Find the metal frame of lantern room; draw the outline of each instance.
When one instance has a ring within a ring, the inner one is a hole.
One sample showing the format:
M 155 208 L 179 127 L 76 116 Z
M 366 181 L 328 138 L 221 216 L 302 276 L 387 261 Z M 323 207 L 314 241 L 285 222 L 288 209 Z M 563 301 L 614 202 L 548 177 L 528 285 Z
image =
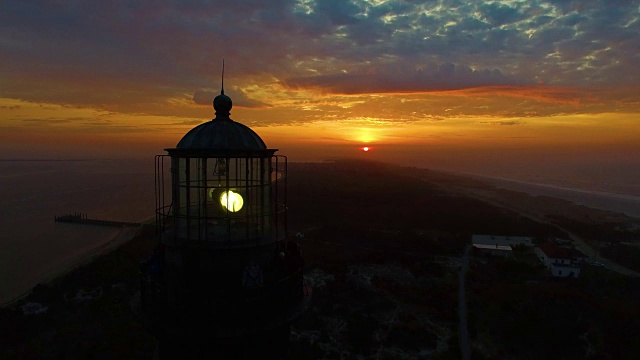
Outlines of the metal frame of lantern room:
M 261 246 L 284 240 L 287 233 L 287 157 L 283 155 L 274 155 L 276 149 L 269 149 L 261 151 L 231 151 L 183 150 L 175 148 L 166 150 L 168 155 L 156 155 L 155 197 L 156 203 L 156 229 L 163 242 L 176 245 L 182 243 L 188 247 L 221 248 L 253 247 Z M 221 196 L 230 192 L 237 193 L 243 201 L 240 209 L 233 211 L 232 206 L 223 206 Z M 172 185 L 168 188 L 165 186 L 169 177 Z

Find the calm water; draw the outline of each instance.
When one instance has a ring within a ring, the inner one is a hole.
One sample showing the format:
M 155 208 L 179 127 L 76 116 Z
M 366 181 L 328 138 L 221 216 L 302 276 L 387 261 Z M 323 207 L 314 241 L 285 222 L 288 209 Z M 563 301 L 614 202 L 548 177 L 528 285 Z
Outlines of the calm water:
M 54 223 L 53 219 L 55 215 L 77 212 L 87 213 L 90 217 L 137 222 L 152 217 L 154 206 L 154 163 L 151 159 L 144 161 L 119 161 L 107 160 L 85 161 L 0 161 L 0 261 L 0 303 L 16 297 L 39 282 L 48 278 L 81 259 L 97 248 L 115 238 L 121 232 L 119 228 Z

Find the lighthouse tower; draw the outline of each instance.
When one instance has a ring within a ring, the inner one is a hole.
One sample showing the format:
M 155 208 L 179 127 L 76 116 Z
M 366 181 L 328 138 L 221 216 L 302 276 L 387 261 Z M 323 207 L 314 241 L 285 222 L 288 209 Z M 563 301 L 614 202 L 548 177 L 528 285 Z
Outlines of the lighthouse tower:
M 275 155 L 277 149 L 269 149 L 258 135 L 248 127 L 230 118 L 232 100 L 222 92 L 214 100 L 215 118 L 190 130 L 174 148 L 165 149 L 168 154 L 156 156 L 156 214 L 159 245 L 152 258 L 141 267 L 140 315 L 144 324 L 158 339 L 156 359 L 242 359 L 246 358 L 279 359 L 286 353 L 290 330 L 288 324 L 305 309 L 309 296 L 303 287 L 302 267 L 303 261 L 297 243 L 287 240 L 287 191 L 286 187 L 287 157 Z

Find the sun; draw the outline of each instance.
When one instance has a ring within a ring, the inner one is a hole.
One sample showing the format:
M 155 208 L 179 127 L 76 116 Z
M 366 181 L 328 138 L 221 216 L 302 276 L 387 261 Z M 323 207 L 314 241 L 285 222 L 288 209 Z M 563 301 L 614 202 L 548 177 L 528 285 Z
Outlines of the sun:
M 364 147 L 361 149 L 365 152 L 367 152 L 371 149 L 370 148 L 365 146 L 366 147 Z

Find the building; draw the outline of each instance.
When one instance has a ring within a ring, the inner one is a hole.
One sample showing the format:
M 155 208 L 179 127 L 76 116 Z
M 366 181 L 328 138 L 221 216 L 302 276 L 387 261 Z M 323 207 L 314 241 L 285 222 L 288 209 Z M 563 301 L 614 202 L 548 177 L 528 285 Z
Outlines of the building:
M 540 245 L 541 246 L 535 248 L 535 252 L 537 256 L 543 263 L 553 276 L 560 277 L 569 277 L 578 278 L 580 274 L 580 268 L 567 252 L 562 248 L 555 244 L 546 242 Z
M 512 256 L 513 247 L 518 246 L 532 246 L 532 238 L 521 236 L 507 236 L 485 235 L 472 235 L 472 245 L 475 252 L 479 254 L 508 257 Z
M 529 247 L 533 246 L 532 239 L 531 237 L 521 236 L 507 236 L 485 235 L 477 235 L 473 234 L 472 237 L 472 243 L 474 246 L 479 245 L 487 245 L 508 246 L 512 247 L 519 246 L 525 246 Z
M 473 244 L 473 248 L 474 252 L 480 255 L 500 256 L 505 257 L 511 257 L 513 254 L 511 246 L 499 245 Z
M 269 149 L 254 131 L 230 118 L 232 100 L 222 92 L 213 101 L 216 117 L 190 130 L 174 148 L 166 149 L 167 155 L 156 155 L 156 220 L 159 245 L 152 257 L 140 269 L 140 297 L 137 311 L 144 325 L 158 340 L 156 359 L 243 359 L 247 358 L 278 359 L 286 355 L 290 332 L 289 324 L 305 310 L 309 302 L 310 291 L 303 283 L 303 260 L 297 242 L 287 237 L 287 158 L 276 154 L 277 149 Z

